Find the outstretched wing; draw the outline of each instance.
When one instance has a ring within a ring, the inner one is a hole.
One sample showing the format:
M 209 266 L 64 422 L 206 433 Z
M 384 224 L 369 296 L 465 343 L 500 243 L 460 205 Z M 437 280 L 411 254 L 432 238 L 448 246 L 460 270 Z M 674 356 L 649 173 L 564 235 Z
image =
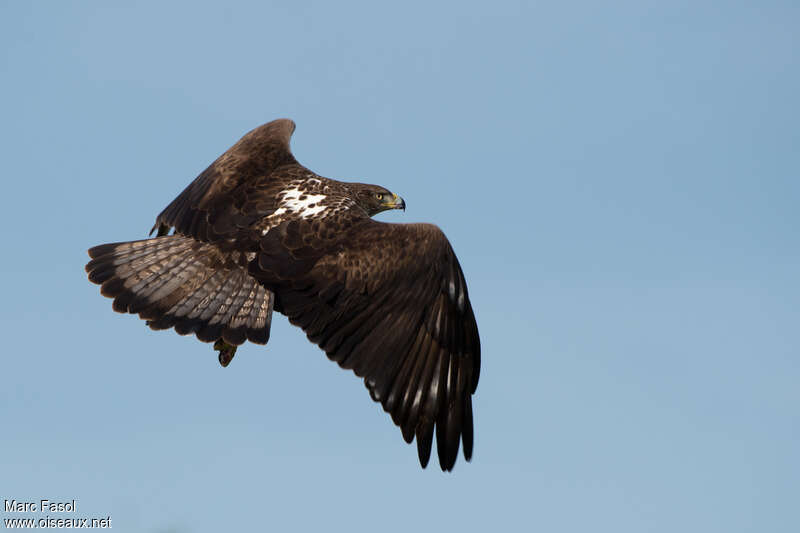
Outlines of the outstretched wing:
M 230 238 L 236 233 L 275 211 L 278 207 L 278 194 L 292 180 L 306 177 L 310 172 L 297 163 L 290 150 L 290 139 L 296 125 L 290 119 L 279 119 L 256 128 L 245 135 L 206 169 L 176 198 L 158 215 L 153 230 L 160 227 L 166 229 L 174 227 L 176 232 L 202 241 L 213 242 Z
M 416 436 L 420 463 L 425 467 L 429 459 L 435 430 L 441 469 L 452 470 L 462 441 L 466 460 L 470 460 L 473 446 L 472 396 L 478 383 L 480 363 L 480 341 L 462 270 L 446 237 L 436 226 L 425 224 L 404 225 L 380 223 L 365 217 L 338 217 L 337 232 L 316 221 L 295 220 L 273 229 L 263 239 L 258 260 L 250 264 L 251 273 L 276 292 L 276 308 L 304 330 L 311 341 L 319 345 L 333 361 L 363 377 L 373 399 L 379 402 L 401 429 L 404 439 L 410 443 Z

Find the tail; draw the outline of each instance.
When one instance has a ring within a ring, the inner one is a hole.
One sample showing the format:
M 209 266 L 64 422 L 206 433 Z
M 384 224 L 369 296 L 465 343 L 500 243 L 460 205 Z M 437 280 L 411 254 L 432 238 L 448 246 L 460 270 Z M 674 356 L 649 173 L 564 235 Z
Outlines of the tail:
M 205 342 L 213 342 L 222 339 L 233 346 L 240 345 L 246 340 L 261 344 L 268 342 L 274 299 L 274 294 L 256 282 L 247 272 L 246 263 L 239 252 L 222 253 L 216 246 L 179 235 L 169 235 L 146 240 L 99 245 L 87 251 L 92 259 L 86 266 L 90 281 L 101 285 L 101 294 L 114 299 L 113 308 L 117 312 L 138 313 L 153 330 L 173 328 L 181 335 L 195 333 L 198 339 Z

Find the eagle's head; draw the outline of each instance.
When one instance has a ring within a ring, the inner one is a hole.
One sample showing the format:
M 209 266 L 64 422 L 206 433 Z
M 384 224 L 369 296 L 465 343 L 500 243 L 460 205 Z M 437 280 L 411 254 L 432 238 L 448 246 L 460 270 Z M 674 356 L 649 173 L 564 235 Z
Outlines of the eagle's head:
M 364 184 L 350 184 L 351 189 L 354 189 L 356 200 L 359 206 L 363 208 L 370 217 L 385 210 L 396 209 L 401 209 L 405 210 L 405 203 L 402 198 L 381 186 Z

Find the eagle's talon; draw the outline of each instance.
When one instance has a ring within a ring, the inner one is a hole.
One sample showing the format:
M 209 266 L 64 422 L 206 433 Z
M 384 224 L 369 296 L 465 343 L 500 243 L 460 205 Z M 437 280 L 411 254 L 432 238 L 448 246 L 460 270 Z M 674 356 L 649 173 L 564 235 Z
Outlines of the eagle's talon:
M 218 359 L 222 367 L 227 367 L 233 358 L 237 350 L 237 346 L 229 344 L 222 339 L 218 339 L 215 343 L 213 348 L 219 352 Z

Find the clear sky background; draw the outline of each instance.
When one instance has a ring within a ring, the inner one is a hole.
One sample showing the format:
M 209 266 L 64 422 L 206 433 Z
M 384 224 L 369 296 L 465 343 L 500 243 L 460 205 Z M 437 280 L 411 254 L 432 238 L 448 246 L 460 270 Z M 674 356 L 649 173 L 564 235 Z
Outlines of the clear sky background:
M 2 348 L 0 499 L 77 499 L 76 517 L 111 516 L 114 531 L 168 533 L 235 531 L 458 531 L 669 532 L 799 531 L 800 457 L 800 214 L 800 42 L 800 10 L 796 2 L 233 2 L 5 2 L 0 6 L 0 149 L 2 153 Z M 302 163 L 324 176 L 382 184 L 407 199 L 408 210 L 378 215 L 381 220 L 437 223 L 451 239 L 467 278 L 484 348 L 481 379 L 475 399 L 475 458 L 446 475 L 434 464 L 421 471 L 415 453 L 357 378 L 339 368 L 277 314 L 268 346 L 247 345 L 224 370 L 210 346 L 170 332 L 152 332 L 135 316 L 117 314 L 84 275 L 87 248 L 98 243 L 144 238 L 159 211 L 215 158 L 252 127 L 283 116 L 298 122 L 292 149 Z

